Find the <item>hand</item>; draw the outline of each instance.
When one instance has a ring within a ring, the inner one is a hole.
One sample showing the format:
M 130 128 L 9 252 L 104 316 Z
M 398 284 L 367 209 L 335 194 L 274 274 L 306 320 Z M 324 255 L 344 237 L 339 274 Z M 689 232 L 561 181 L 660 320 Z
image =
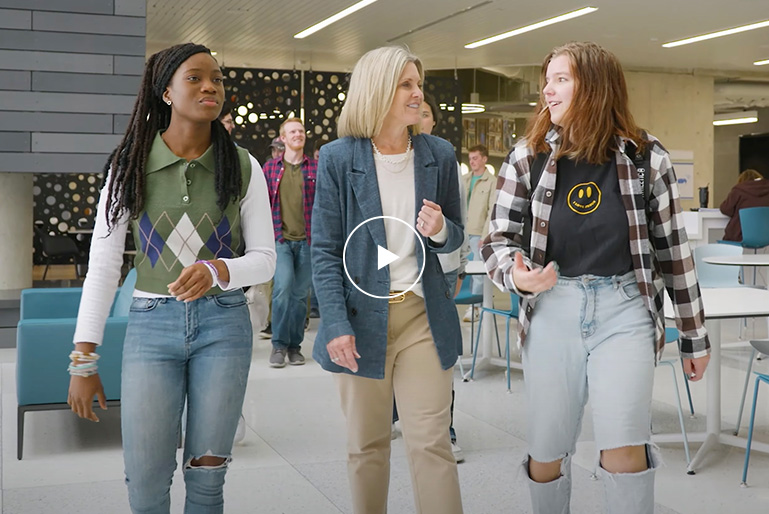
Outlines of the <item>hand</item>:
M 202 263 L 195 263 L 183 269 L 176 281 L 168 284 L 168 292 L 175 297 L 177 301 L 184 301 L 189 302 L 202 297 L 213 285 L 213 278 L 207 266 Z
M 356 361 L 361 356 L 357 353 L 355 343 L 355 337 L 350 335 L 345 335 L 332 339 L 327 345 L 327 350 L 332 361 L 338 365 L 349 369 L 356 374 L 359 368 Z
M 444 223 L 442 212 L 440 205 L 426 199 L 423 199 L 423 206 L 418 214 L 416 227 L 420 234 L 428 238 L 433 236 L 439 233 L 443 227 Z
M 525 265 L 522 254 L 516 251 L 514 265 L 512 269 L 513 280 L 517 288 L 523 292 L 536 293 L 545 291 L 550 289 L 557 283 L 557 273 L 553 261 L 543 268 L 539 269 L 531 270 Z
M 78 416 L 99 423 L 99 419 L 94 412 L 92 407 L 94 396 L 96 396 L 102 410 L 107 410 L 106 398 L 100 378 L 98 374 L 87 377 L 71 376 L 67 403 Z
M 709 363 L 710 355 L 705 356 L 693 359 L 683 358 L 683 365 L 684 371 L 688 379 L 693 382 L 701 380 Z

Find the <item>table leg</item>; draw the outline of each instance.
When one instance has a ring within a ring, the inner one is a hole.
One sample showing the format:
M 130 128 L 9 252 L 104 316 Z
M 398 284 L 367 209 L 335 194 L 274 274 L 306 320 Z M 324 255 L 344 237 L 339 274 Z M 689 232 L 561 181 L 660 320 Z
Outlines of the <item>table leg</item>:
M 705 374 L 707 391 L 706 437 L 704 442 L 688 466 L 687 472 L 693 474 L 697 466 L 699 466 L 704 457 L 718 442 L 721 430 L 721 367 L 720 363 L 721 357 L 721 324 L 719 319 L 712 319 L 705 322 L 711 345 L 711 358 Z

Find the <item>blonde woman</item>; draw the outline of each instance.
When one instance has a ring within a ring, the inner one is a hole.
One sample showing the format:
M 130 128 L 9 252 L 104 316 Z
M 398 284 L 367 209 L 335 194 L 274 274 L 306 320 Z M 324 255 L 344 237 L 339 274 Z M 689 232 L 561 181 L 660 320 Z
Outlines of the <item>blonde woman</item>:
M 384 47 L 366 53 L 356 65 L 351 76 L 349 93 L 338 123 L 339 139 L 322 147 L 320 152 L 312 240 L 313 281 L 322 317 L 312 356 L 327 370 L 335 374 L 348 429 L 348 472 L 355 514 L 385 514 L 387 507 L 393 393 L 397 399 L 415 495 L 416 511 L 421 514 L 458 514 L 462 512 L 457 471 L 449 436 L 452 372 L 461 333 L 451 287 L 442 270 L 437 255 L 457 250 L 464 240 L 455 156 L 452 146 L 444 140 L 420 133 L 423 69 L 419 59 L 401 47 Z M 378 250 L 380 246 L 400 257 L 378 270 Z

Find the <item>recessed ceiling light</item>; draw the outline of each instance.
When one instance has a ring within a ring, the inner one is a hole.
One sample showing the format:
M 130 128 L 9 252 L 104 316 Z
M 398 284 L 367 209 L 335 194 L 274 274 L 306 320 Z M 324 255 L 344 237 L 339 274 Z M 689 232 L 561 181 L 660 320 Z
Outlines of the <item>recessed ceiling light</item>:
M 587 7 L 567 13 L 539 22 L 516 29 L 465 45 L 465 48 L 472 49 L 502 40 L 514 36 L 518 35 L 561 22 L 588 14 L 597 11 L 598 7 Z
M 720 37 L 757 29 L 767 27 L 769 27 L 769 20 L 759 22 L 711 33 L 671 42 L 661 45 L 666 48 L 670 48 L 684 45 Z
M 758 122 L 758 115 L 757 111 L 745 111 L 741 112 L 736 112 L 719 114 L 715 115 L 713 123 L 714 126 L 718 126 L 742 124 L 753 123 Z
M 462 114 L 468 114 L 481 113 L 486 111 L 484 104 L 475 103 L 461 103 L 461 110 Z
M 769 59 L 765 60 L 763 60 L 754 62 L 753 64 L 757 66 L 765 65 L 769 65 Z
M 378 0 L 361 0 L 355 4 L 328 18 L 327 18 L 316 24 L 295 35 L 294 38 L 298 39 L 302 39 L 326 27 L 363 8 L 377 1 Z

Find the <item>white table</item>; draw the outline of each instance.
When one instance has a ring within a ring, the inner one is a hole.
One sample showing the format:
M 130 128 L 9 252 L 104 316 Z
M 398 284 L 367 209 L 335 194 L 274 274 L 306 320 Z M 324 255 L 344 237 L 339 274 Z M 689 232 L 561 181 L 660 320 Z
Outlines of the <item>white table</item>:
M 703 261 L 710 264 L 736 266 L 753 267 L 752 279 L 749 284 L 756 286 L 762 287 L 767 284 L 767 277 L 763 270 L 759 270 L 759 268 L 769 267 L 769 254 L 765 253 L 747 254 L 728 256 L 713 256 L 703 258 Z M 746 284 L 748 281 L 747 274 L 743 274 Z
M 491 365 L 507 368 L 507 359 L 493 355 L 494 325 L 494 317 L 489 315 L 483 325 L 476 360 L 476 370 Z M 483 261 L 471 261 L 467 263 L 465 270 L 466 275 L 471 276 L 483 275 L 483 307 L 489 308 L 493 308 L 493 292 L 495 287 L 487 275 Z M 522 369 L 522 364 L 511 359 L 510 364 L 511 369 Z M 462 364 L 468 366 L 472 365 L 472 356 L 463 359 Z M 511 350 L 514 343 L 517 339 L 517 332 L 511 334 Z M 469 379 L 471 370 L 468 370 L 463 377 L 465 381 Z
M 742 288 L 705 288 L 701 290 L 707 329 L 711 345 L 711 359 L 705 374 L 707 397 L 707 419 L 705 432 L 688 434 L 688 440 L 703 443 L 689 465 L 687 472 L 693 475 L 695 469 L 700 466 L 706 454 L 719 443 L 737 447 L 745 448 L 747 439 L 722 432 L 721 423 L 721 320 L 748 317 L 769 317 L 769 290 L 744 287 Z M 682 442 L 682 434 L 655 434 L 652 439 L 659 442 Z M 769 444 L 754 441 L 751 449 L 769 453 Z M 666 295 L 665 299 L 666 305 L 665 309 L 668 314 L 674 313 L 672 305 Z
M 769 266 L 769 254 L 742 254 L 744 255 L 722 256 L 712 256 L 703 258 L 703 261 L 710 264 L 721 265 L 746 266 Z

